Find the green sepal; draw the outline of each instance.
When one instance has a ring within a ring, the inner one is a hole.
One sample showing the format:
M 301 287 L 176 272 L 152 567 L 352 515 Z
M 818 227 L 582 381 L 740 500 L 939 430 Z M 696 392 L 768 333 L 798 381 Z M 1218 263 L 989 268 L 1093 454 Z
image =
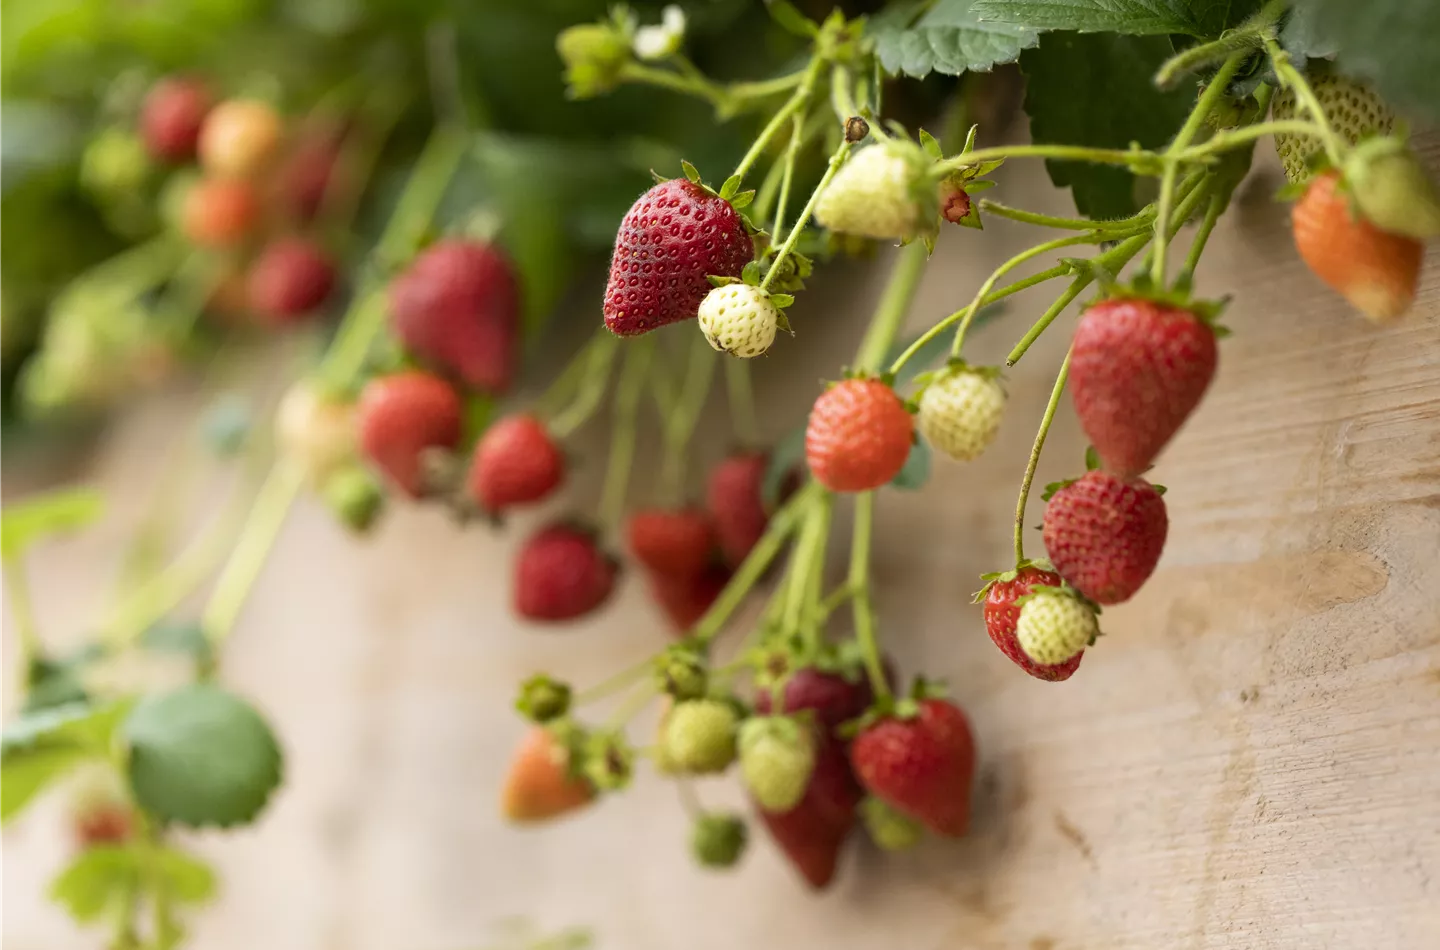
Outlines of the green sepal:
M 753 188 L 739 193 L 729 199 L 732 207 L 738 211 L 748 206 L 755 200 L 756 192 Z
M 712 286 L 716 288 L 739 283 L 741 282 L 739 278 L 721 275 L 707 275 L 706 279 Z
M 1153 287 L 1148 274 L 1139 274 L 1128 283 L 1122 284 L 1112 282 L 1106 285 L 1097 299 L 1086 305 L 1086 309 L 1110 300 L 1121 299 L 1139 299 L 1187 311 L 1209 326 L 1218 338 L 1224 338 L 1232 332 L 1218 322 L 1231 301 L 1230 295 L 1215 299 L 1197 299 L 1190 295 L 1189 288 L 1162 289 Z
M 726 179 L 718 193 L 719 197 L 728 201 L 732 199 L 738 191 L 741 183 L 741 176 L 732 174 L 729 178 Z
M 965 182 L 965 188 L 966 194 L 972 194 L 991 189 L 997 185 L 996 181 L 989 179 L 978 179 Z
M 794 295 L 787 293 L 776 293 L 770 295 L 770 300 L 775 307 L 782 310 L 794 304 L 795 299 Z
M 571 707 L 572 691 L 569 685 L 543 673 L 537 673 L 523 682 L 514 707 L 528 720 L 542 724 L 565 716 Z
M 1168 490 L 1166 486 L 1162 485 L 1152 484 L 1151 486 L 1157 494 L 1162 496 L 1166 494 L 1167 490 Z
M 622 731 L 603 730 L 591 733 L 584 744 L 582 771 L 584 775 L 598 791 L 620 791 L 628 786 L 633 776 L 635 751 Z
M 687 160 L 682 160 L 681 164 L 682 170 L 686 178 L 692 183 L 698 185 L 703 184 L 700 174 L 695 166 Z
M 660 174 L 652 168 L 649 172 L 655 184 L 662 184 L 672 179 Z
M 968 130 L 964 144 L 961 150 L 961 155 L 967 154 L 973 151 L 975 142 L 978 134 L 979 124 L 972 124 Z
M 932 159 L 938 161 L 943 159 L 943 151 L 940 144 L 936 138 L 924 129 L 919 129 L 919 142 L 921 146 Z
M 1102 609 L 1098 604 L 1086 597 L 1075 588 L 1066 582 L 1059 586 L 1049 585 L 1039 585 L 1032 587 L 1028 593 L 1016 599 L 1015 605 L 1022 606 L 1037 595 L 1054 593 L 1069 597 L 1079 601 L 1085 605 L 1097 616 L 1101 615 Z
M 1101 467 L 1101 460 L 1098 452 L 1093 445 L 1088 445 L 1084 455 L 1084 463 L 1087 472 L 1095 471 Z
M 1049 502 L 1058 492 L 1075 483 L 1078 479 L 1073 478 L 1046 484 L 1041 497 L 1043 501 Z
M 977 604 L 982 603 L 988 594 L 989 589 L 996 583 L 1007 582 L 1015 580 L 1021 570 L 1032 567 L 1040 570 L 1053 572 L 1053 565 L 1046 559 L 1026 559 L 1019 562 L 1015 568 L 1007 571 L 982 574 L 981 579 L 986 582 L 972 597 L 972 603 Z
M 740 280 L 745 284 L 749 286 L 759 286 L 763 278 L 761 271 L 762 267 L 759 260 L 752 260 L 743 267 Z

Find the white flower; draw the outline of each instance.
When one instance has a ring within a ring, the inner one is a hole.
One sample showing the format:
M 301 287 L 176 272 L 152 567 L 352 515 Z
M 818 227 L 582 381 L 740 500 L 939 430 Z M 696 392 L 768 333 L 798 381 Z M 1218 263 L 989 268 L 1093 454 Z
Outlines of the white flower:
M 685 31 L 685 15 L 679 6 L 669 5 L 662 10 L 662 24 L 642 27 L 636 31 L 633 43 L 633 48 L 636 56 L 643 60 L 656 60 L 665 58 L 679 51 Z

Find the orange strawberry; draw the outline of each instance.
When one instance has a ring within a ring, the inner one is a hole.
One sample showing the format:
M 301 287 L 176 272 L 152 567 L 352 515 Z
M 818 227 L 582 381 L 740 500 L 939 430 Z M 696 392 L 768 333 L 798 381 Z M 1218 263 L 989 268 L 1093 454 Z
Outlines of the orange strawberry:
M 514 755 L 502 789 L 501 809 L 505 818 L 516 823 L 534 823 L 546 821 L 583 807 L 594 798 L 595 792 L 590 783 L 570 770 L 570 751 L 547 729 L 538 725 L 523 738 Z
M 1353 210 L 1338 173 L 1332 170 L 1317 175 L 1292 210 L 1292 226 L 1298 252 L 1312 272 L 1370 319 L 1384 324 L 1401 316 L 1413 301 L 1424 249 L 1420 241 L 1380 230 Z

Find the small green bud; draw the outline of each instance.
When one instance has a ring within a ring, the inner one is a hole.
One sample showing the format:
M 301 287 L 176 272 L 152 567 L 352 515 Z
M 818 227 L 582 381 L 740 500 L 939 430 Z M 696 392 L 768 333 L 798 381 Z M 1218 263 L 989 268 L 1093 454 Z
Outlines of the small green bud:
M 1389 136 L 1366 140 L 1356 147 L 1344 161 L 1343 176 L 1363 216 L 1380 229 L 1422 241 L 1440 235 L 1440 199 L 1433 184 L 1415 155 L 1403 142 Z
M 565 78 L 570 94 L 576 98 L 590 98 L 607 92 L 619 85 L 621 71 L 631 60 L 630 38 L 610 23 L 593 23 L 573 26 L 561 32 L 557 38 L 556 49 L 566 67 Z
M 583 773 L 597 789 L 604 791 L 618 791 L 628 786 L 633 774 L 634 752 L 622 734 L 613 732 L 598 732 L 590 735 L 585 743 Z
M 103 198 L 132 195 L 143 187 L 153 167 L 142 140 L 136 134 L 119 128 L 112 128 L 101 132 L 87 146 L 82 157 L 79 180 L 88 191 Z
M 372 527 L 383 510 L 385 498 L 384 490 L 372 474 L 359 465 L 352 465 L 340 470 L 327 479 L 323 491 L 323 500 L 335 515 L 345 526 L 359 533 L 365 533 Z
M 529 678 L 523 683 L 515 704 L 517 710 L 528 719 L 537 723 L 545 723 L 563 716 L 569 711 L 572 695 L 570 686 L 541 672 Z
M 744 852 L 748 837 L 747 828 L 743 820 L 736 815 L 707 813 L 697 817 L 693 826 L 691 838 L 691 851 L 697 862 L 703 866 L 713 868 L 727 868 L 733 866 Z
M 656 661 L 655 678 L 657 688 L 678 700 L 698 699 L 705 694 L 708 684 L 708 675 L 705 660 L 695 648 L 683 644 L 669 647 Z
M 882 850 L 895 851 L 906 849 L 918 843 L 924 833 L 920 823 L 900 813 L 878 798 L 868 797 L 860 804 L 862 819 L 871 838 Z

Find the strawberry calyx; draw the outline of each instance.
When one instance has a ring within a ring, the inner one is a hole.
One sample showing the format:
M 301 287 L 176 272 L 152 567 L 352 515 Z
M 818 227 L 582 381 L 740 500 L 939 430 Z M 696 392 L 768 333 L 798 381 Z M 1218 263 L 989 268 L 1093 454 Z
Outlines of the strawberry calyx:
M 533 722 L 543 724 L 564 716 L 569 712 L 573 692 L 569 685 L 544 673 L 537 673 L 523 682 L 514 707 L 527 719 Z
M 1128 283 L 1122 284 L 1106 279 L 1108 273 L 1102 268 L 1093 268 L 1093 274 L 1102 288 L 1100 296 L 1085 306 L 1085 309 L 1114 300 L 1143 300 L 1167 307 L 1186 311 L 1211 329 L 1218 339 L 1229 335 L 1231 331 L 1217 321 L 1231 301 L 1230 295 L 1214 300 L 1194 299 L 1188 288 L 1182 287 L 1167 289 L 1157 287 L 1152 283 L 1148 273 L 1141 273 Z
M 584 743 L 582 769 L 584 777 L 597 789 L 605 791 L 618 791 L 627 787 L 633 774 L 635 751 L 620 730 L 604 730 L 591 733 Z
M 709 684 L 707 655 L 708 651 L 704 645 L 692 639 L 687 639 L 666 648 L 654 662 L 654 679 L 658 689 L 678 701 L 700 698 L 705 695 Z
M 876 724 L 888 719 L 910 720 L 919 716 L 921 702 L 928 699 L 943 698 L 947 693 L 942 681 L 929 679 L 918 675 L 912 683 L 910 690 L 902 696 L 877 697 L 863 714 L 840 725 L 837 730 L 838 735 L 846 739 L 852 739 Z
M 1016 580 L 1021 571 L 1032 568 L 1043 571 L 1054 572 L 1054 567 L 1048 559 L 1026 559 L 1018 562 L 1013 569 L 1001 572 L 992 572 L 981 575 L 981 580 L 986 582 L 972 597 L 972 603 L 978 604 L 984 601 L 991 587 L 998 583 L 1007 583 Z
M 553 740 L 556 746 L 565 752 L 565 766 L 567 774 L 570 778 L 593 784 L 585 772 L 586 749 L 589 739 L 589 730 L 567 716 L 546 722 L 543 727 Z

